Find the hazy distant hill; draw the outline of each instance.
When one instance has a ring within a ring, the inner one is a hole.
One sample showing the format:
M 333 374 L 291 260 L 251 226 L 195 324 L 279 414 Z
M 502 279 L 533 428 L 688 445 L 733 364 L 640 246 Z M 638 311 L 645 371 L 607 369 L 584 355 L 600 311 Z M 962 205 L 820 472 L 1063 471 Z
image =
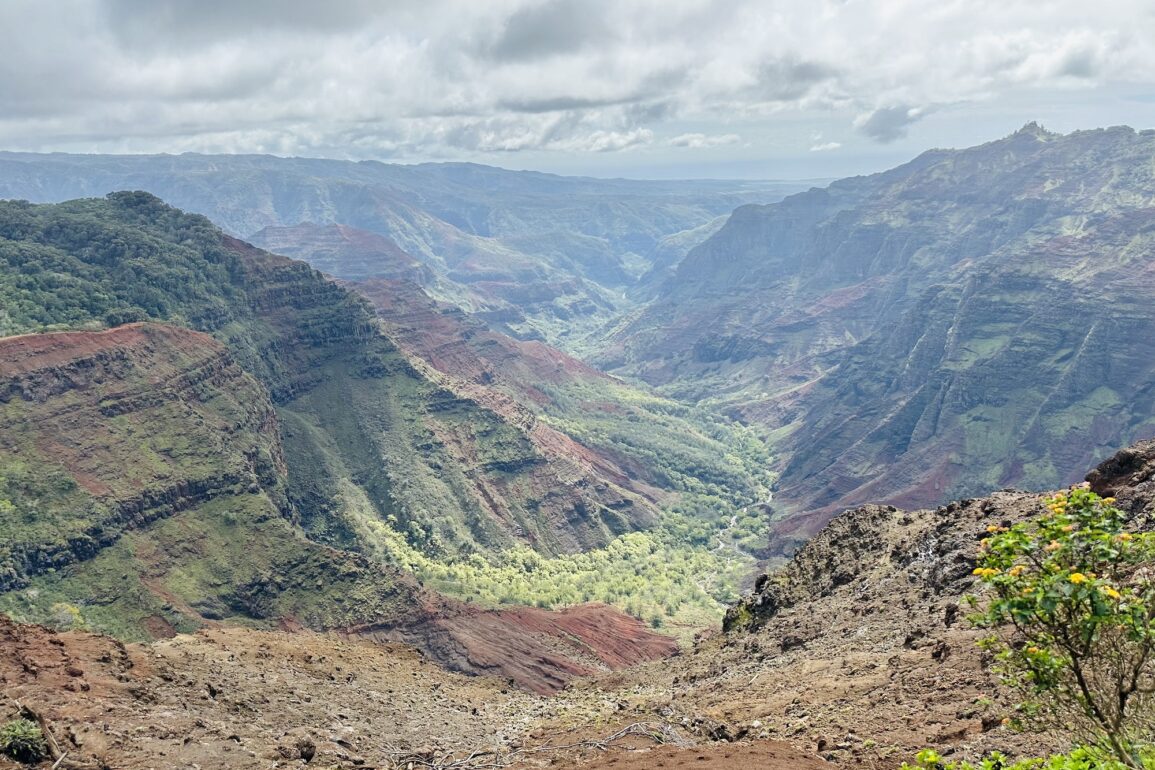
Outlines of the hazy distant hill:
M 53 154 L 0 153 L 0 197 L 53 202 L 123 190 L 146 190 L 184 210 L 204 214 L 228 232 L 269 248 L 285 243 L 279 227 L 343 225 L 362 243 L 352 253 L 332 250 L 332 239 L 316 244 L 318 265 L 342 278 L 395 277 L 396 252 L 404 252 L 426 267 L 421 285 L 439 297 L 487 314 L 490 320 L 519 335 L 563 341 L 635 304 L 628 296 L 655 266 L 666 267 L 703 239 L 691 232 L 745 203 L 774 201 L 809 186 L 805 183 L 696 181 L 655 182 L 567 177 L 465 164 L 397 165 L 264 156 L 97 156 Z M 315 240 L 303 237 L 292 255 L 311 262 Z M 356 231 L 378 236 L 374 252 Z

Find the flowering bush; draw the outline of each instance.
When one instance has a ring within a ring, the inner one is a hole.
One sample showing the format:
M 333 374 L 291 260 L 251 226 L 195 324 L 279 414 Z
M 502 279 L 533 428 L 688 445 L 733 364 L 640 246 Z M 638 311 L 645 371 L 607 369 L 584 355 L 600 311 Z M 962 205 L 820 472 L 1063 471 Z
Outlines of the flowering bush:
M 976 574 L 988 590 L 973 621 L 993 632 L 982 644 L 997 655 L 1001 676 L 1023 696 L 1017 720 L 1065 730 L 1103 756 L 1110 756 L 1123 767 L 1144 768 L 1139 752 L 1155 733 L 1155 539 L 1151 533 L 1125 532 L 1124 514 L 1108 499 L 1081 487 L 1044 499 L 1048 513 L 1032 521 L 1008 527 L 992 526 L 982 544 Z
M 1092 751 L 1085 749 L 1076 749 L 1069 754 L 1057 755 L 1044 759 L 1026 759 L 1011 763 L 1005 756 L 995 752 L 977 765 L 964 761 L 960 762 L 945 762 L 939 754 L 932 750 L 925 750 L 919 753 L 915 765 L 904 763 L 901 770 L 1126 770 L 1127 766 L 1115 761 L 1099 757 Z M 1149 762 L 1147 767 L 1155 767 L 1155 763 Z

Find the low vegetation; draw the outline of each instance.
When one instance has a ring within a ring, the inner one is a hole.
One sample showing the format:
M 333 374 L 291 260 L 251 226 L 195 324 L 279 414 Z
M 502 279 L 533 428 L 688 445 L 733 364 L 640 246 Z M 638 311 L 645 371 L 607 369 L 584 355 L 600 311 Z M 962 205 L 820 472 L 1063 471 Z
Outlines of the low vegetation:
M 33 764 L 49 757 L 48 745 L 40 728 L 35 722 L 27 719 L 15 719 L 0 725 L 0 753 L 22 763 Z
M 483 606 L 515 604 L 557 608 L 593 601 L 611 604 L 661 630 L 683 636 L 718 622 L 727 605 L 737 600 L 740 582 L 752 572 L 756 560 L 734 543 L 758 538 L 754 532 L 765 524 L 762 518 L 727 514 L 712 521 L 679 513 L 668 513 L 652 530 L 621 535 L 603 548 L 549 558 L 524 545 L 490 556 L 476 553 L 464 559 L 440 559 L 413 547 L 405 536 L 375 516 L 371 507 L 353 484 L 345 483 L 342 494 L 347 514 L 379 559 L 414 573 L 429 587 Z M 717 500 L 719 510 L 730 511 L 733 507 Z
M 915 764 L 904 763 L 901 770 L 1123 770 L 1134 765 L 1126 765 L 1114 760 L 1104 758 L 1091 750 L 1080 748 L 1066 754 L 1060 754 L 1045 758 L 1030 758 L 1017 761 L 1012 761 L 997 752 L 981 761 L 977 765 L 966 761 L 947 761 L 934 750 L 926 750 L 919 753 Z M 1155 768 L 1155 757 L 1148 757 L 1143 768 Z

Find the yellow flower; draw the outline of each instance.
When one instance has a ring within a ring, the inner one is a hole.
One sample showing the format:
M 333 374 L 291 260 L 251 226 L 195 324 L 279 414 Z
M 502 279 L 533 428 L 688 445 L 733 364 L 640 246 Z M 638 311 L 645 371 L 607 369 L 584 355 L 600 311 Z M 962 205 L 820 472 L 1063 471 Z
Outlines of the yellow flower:
M 1070 575 L 1068 579 L 1071 583 L 1076 584 L 1080 584 L 1085 582 L 1089 579 L 1087 576 L 1079 572 L 1075 572 Z
M 1112 505 L 1116 502 L 1116 498 L 1112 497 L 1107 497 L 1102 499 L 1102 503 L 1106 505 Z
M 1049 552 L 1060 550 L 1062 546 L 1058 541 L 1052 541 L 1043 549 Z
M 1117 539 L 1123 542 L 1129 541 L 1134 537 L 1129 533 L 1124 532 L 1117 535 Z
M 1075 530 L 1076 526 L 1072 524 L 1069 524 L 1062 527 L 1062 531 L 1067 532 L 1071 532 Z
M 1008 574 L 1013 577 L 1017 577 L 1023 574 L 1027 569 L 1025 565 L 1016 565 L 1009 570 Z
M 972 574 L 984 578 L 992 577 L 996 575 L 1001 574 L 1001 570 L 994 568 L 988 568 L 980 567 L 973 570 Z
M 999 531 L 1001 529 L 996 525 L 991 524 L 986 527 L 986 531 L 989 533 L 994 533 Z
M 1108 586 L 1105 586 L 1101 588 L 1102 593 L 1109 597 L 1109 598 L 1117 600 L 1121 598 L 1121 593 L 1112 587 Z
M 1038 647 L 1034 646 L 1029 646 L 1026 651 L 1030 654 L 1037 654 L 1041 651 Z

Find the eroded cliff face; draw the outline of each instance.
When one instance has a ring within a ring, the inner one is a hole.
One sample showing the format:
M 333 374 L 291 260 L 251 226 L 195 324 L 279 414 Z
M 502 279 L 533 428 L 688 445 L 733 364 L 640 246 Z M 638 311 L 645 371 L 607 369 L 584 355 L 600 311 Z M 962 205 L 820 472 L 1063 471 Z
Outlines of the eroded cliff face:
M 476 316 L 434 299 L 411 282 L 376 279 L 347 284 L 369 300 L 382 323 L 381 332 L 432 378 L 452 392 L 502 416 L 510 424 L 520 426 L 539 453 L 548 459 L 548 470 L 561 480 L 584 477 L 593 481 L 597 499 L 618 501 L 606 503 L 632 522 L 650 523 L 656 513 L 654 504 L 672 500 L 679 491 L 708 489 L 724 498 L 751 503 L 765 498 L 761 486 L 769 482 L 760 443 L 749 438 L 725 418 L 675 402 L 606 374 L 561 351 L 537 341 L 518 340 L 489 327 Z
M 225 347 L 206 334 L 154 324 L 133 324 L 102 332 L 59 333 L 0 338 L 0 406 L 4 419 L 2 476 L 15 508 L 5 526 L 7 558 L 1 591 L 23 586 L 30 577 L 94 556 L 129 531 L 224 495 L 263 494 L 276 509 L 288 513 L 284 492 L 284 464 L 274 410 L 263 388 L 239 367 Z M 35 494 L 47 486 L 48 495 Z
M 840 510 L 870 501 L 917 508 L 1010 486 L 1037 488 L 1069 483 L 1115 447 L 1155 433 L 1151 353 L 1155 186 L 1150 164 L 1155 134 L 1122 128 L 1057 135 L 1031 124 L 1010 137 L 966 150 L 929 152 L 886 173 L 840 181 L 772 205 L 740 207 L 719 232 L 689 254 L 652 305 L 613 336 L 601 360 L 685 397 L 708 400 L 767 430 L 782 460 L 775 507 L 787 520 L 775 536 L 784 551 L 797 546 Z
M 140 193 L 55 208 L 13 204 L 0 211 L 0 284 L 8 323 L 98 323 L 151 311 L 202 329 L 136 322 L 101 331 L 29 334 L 0 339 L 0 610 L 22 620 L 88 625 L 127 638 L 166 636 L 200 627 L 234 623 L 317 629 L 372 628 L 374 634 L 395 636 L 404 628 L 451 629 L 412 637 L 433 659 L 473 672 L 495 673 L 532 689 L 555 688 L 575 674 L 668 654 L 673 644 L 607 606 L 557 620 L 542 610 L 483 613 L 424 588 L 396 568 L 378 539 L 381 531 L 436 558 L 465 553 L 499 554 L 510 545 L 528 543 L 548 554 L 590 548 L 648 520 L 649 503 L 599 476 L 580 459 L 581 447 L 560 434 L 540 438 L 532 416 L 450 387 L 446 376 L 390 342 L 364 301 L 302 263 L 261 251 Z M 572 643 L 590 625 L 604 624 L 619 638 L 601 648 L 592 641 Z M 69 278 L 75 302 L 60 304 L 46 268 Z M 466 667 L 457 640 L 478 651 Z M 503 643 L 486 649 L 485 634 L 500 635 Z
M 559 479 L 584 475 L 597 480 L 603 494 L 621 496 L 613 507 L 644 523 L 657 513 L 651 505 L 663 492 L 653 486 L 653 472 L 635 458 L 618 457 L 583 444 L 550 424 L 547 415 L 565 412 L 560 391 L 570 386 L 591 389 L 605 393 L 605 402 L 584 401 L 581 409 L 585 414 L 629 411 L 628 404 L 614 402 L 610 391 L 615 381 L 580 361 L 542 343 L 516 340 L 491 329 L 458 309 L 432 299 L 411 282 L 374 280 L 350 284 L 352 288 L 368 298 L 383 324 L 382 332 L 455 394 L 479 403 L 522 429 Z
M 362 299 L 327 280 L 303 263 L 272 255 L 225 236 L 225 246 L 239 257 L 248 301 L 256 323 L 231 342 L 257 354 L 253 365 L 269 386 L 283 421 L 290 475 L 289 493 L 310 532 L 333 543 L 349 545 L 366 536 L 364 515 L 385 519 L 415 547 L 436 556 L 495 552 L 521 542 L 549 555 L 603 546 L 615 535 L 650 524 L 655 511 L 646 499 L 622 487 L 605 462 L 569 438 L 542 425 L 510 399 L 494 399 L 484 390 L 455 387 L 462 378 L 430 366 L 419 356 L 401 349 L 381 331 Z M 351 497 L 344 481 L 350 481 L 359 491 Z M 227 338 L 233 333 L 224 326 L 216 333 Z M 374 510 L 361 510 L 362 496 Z
M 359 556 L 308 543 L 295 530 L 276 413 L 263 385 L 242 370 L 226 347 L 207 334 L 159 324 L 135 323 L 105 331 L 38 334 L 0 339 L 0 410 L 4 427 L 0 458 L 0 498 L 4 498 L 0 607 L 19 616 L 43 619 L 74 611 L 78 620 L 134 637 L 168 634 L 218 620 L 295 618 L 316 628 L 373 617 L 381 621 L 412 613 L 419 589 L 413 581 Z M 339 595 L 359 598 L 359 605 L 341 605 Z
M 343 224 L 322 225 L 305 222 L 289 226 L 268 226 L 247 237 L 250 242 L 267 251 L 297 259 L 307 258 L 310 265 L 321 272 L 332 275 L 339 274 L 350 280 L 373 278 L 408 280 L 423 286 L 436 284 L 436 275 L 429 267 L 404 251 L 392 240 L 382 235 Z
M 533 608 L 484 612 L 422 589 L 414 579 L 361 555 L 310 542 L 293 523 L 299 518 L 287 494 L 288 475 L 275 408 L 264 386 L 240 367 L 225 346 L 207 334 L 159 324 L 135 323 L 100 332 L 64 332 L 0 338 L 0 408 L 4 429 L 0 447 L 0 610 L 20 618 L 103 628 L 128 638 L 164 637 L 196 628 L 241 622 L 288 628 L 339 629 L 352 636 L 407 640 L 441 664 L 472 674 L 493 674 L 540 693 L 556 690 L 572 677 L 667 656 L 677 645 L 610 607 L 588 606 L 557 614 Z M 326 345 L 357 338 L 359 330 L 329 328 L 312 336 Z M 270 283 L 279 308 L 308 303 L 309 292 L 293 294 Z M 291 404 L 316 383 L 297 379 L 289 382 L 282 395 Z
M 548 555 L 602 546 L 616 535 L 647 524 L 654 512 L 644 500 L 596 474 L 588 463 L 566 461 L 549 445 L 566 439 L 535 440 L 540 430 L 516 415 L 446 386 L 445 378 L 404 353 L 378 332 L 377 322 L 361 298 L 331 282 L 304 263 L 270 254 L 222 234 L 202 218 L 184 214 L 143 193 L 122 193 L 103 201 L 80 201 L 53 208 L 4 203 L 2 273 L 26 272 L 29 282 L 4 281 L 3 290 L 14 311 L 7 323 L 32 328 L 38 322 L 96 323 L 126 316 L 153 316 L 187 323 L 223 342 L 236 361 L 268 388 L 280 423 L 287 476 L 283 491 L 300 522 L 313 537 L 336 546 L 359 546 L 375 523 L 383 523 L 413 547 L 439 558 L 472 553 L 494 554 L 516 544 L 528 544 Z M 68 306 L 46 301 L 47 265 L 69 276 L 80 299 Z

